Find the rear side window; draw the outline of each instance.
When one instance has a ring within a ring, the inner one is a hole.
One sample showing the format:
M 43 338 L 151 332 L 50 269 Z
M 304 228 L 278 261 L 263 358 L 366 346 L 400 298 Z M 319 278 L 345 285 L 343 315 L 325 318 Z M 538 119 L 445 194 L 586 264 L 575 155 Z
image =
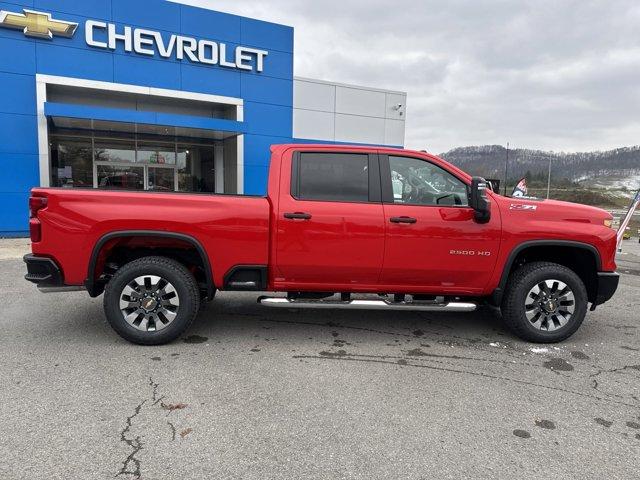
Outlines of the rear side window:
M 292 191 L 292 196 L 300 200 L 340 201 L 353 202 L 369 202 L 369 158 L 367 154 L 334 153 L 300 153 L 299 158 L 294 160 Z

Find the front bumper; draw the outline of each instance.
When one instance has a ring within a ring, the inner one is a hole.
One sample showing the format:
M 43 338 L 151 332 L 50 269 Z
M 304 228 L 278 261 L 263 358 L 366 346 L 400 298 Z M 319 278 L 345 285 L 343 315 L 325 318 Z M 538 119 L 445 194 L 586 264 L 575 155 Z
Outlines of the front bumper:
M 598 281 L 596 299 L 593 305 L 600 305 L 611 299 L 615 293 L 618 287 L 620 277 L 618 273 L 614 272 L 598 272 Z
M 23 259 L 27 266 L 27 274 L 25 275 L 25 279 L 38 285 L 38 287 L 57 287 L 63 285 L 63 276 L 61 271 L 55 261 L 49 258 L 36 256 L 32 254 L 28 254 L 23 257 Z

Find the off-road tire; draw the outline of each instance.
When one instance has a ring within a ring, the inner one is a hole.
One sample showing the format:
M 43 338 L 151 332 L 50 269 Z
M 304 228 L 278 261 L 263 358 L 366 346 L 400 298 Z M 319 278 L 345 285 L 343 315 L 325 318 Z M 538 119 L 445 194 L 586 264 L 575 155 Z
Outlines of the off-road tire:
M 192 324 L 200 308 L 200 295 L 198 285 L 194 277 L 185 266 L 170 258 L 155 256 L 150 256 L 137 259 L 126 264 L 117 270 L 106 286 L 104 298 L 104 309 L 107 321 L 112 328 L 122 337 L 132 343 L 143 345 L 157 345 L 169 343 L 180 337 Z M 120 308 L 120 299 L 124 288 L 136 278 L 144 275 L 155 275 L 167 280 L 175 288 L 180 302 L 176 317 L 163 329 L 156 331 L 142 331 L 127 323 Z
M 586 315 L 588 303 L 588 295 L 584 284 L 575 272 L 561 265 L 549 262 L 533 262 L 520 267 L 510 275 L 501 307 L 503 320 L 509 329 L 520 338 L 527 341 L 538 343 L 554 343 L 563 341 L 575 333 L 581 325 Z M 571 289 L 575 299 L 575 310 L 566 324 L 554 331 L 546 331 L 535 328 L 526 315 L 525 302 L 532 288 L 539 283 L 551 279 L 559 280 L 563 282 Z

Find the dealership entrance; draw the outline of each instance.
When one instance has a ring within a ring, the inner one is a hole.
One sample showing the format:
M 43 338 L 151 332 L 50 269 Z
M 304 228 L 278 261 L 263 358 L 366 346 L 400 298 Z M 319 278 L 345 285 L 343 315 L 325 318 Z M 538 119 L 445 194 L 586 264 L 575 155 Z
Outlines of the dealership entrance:
M 73 128 L 60 128 L 61 124 L 73 123 L 76 128 L 83 122 L 55 118 L 49 120 L 50 186 L 70 188 L 75 187 L 110 189 L 222 193 L 234 193 L 234 182 L 237 160 L 235 156 L 236 136 L 226 135 L 226 139 L 156 135 L 128 132 L 123 130 L 135 130 L 135 125 L 122 124 L 112 125 L 110 130 L 92 130 Z M 212 132 L 212 135 L 222 136 L 222 132 Z
M 52 187 L 216 193 L 242 193 L 243 113 L 243 100 L 216 96 L 110 84 L 57 77 L 38 76 L 39 100 L 43 114 L 39 134 L 42 147 L 46 138 L 47 153 L 41 157 L 41 183 Z

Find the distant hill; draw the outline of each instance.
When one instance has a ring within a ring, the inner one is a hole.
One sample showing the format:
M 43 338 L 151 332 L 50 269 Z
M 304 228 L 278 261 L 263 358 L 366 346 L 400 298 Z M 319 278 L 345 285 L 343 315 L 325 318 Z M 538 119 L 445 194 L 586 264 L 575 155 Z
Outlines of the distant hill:
M 526 149 L 509 149 L 509 185 L 526 175 L 531 180 L 546 181 L 550 160 L 551 164 L 552 185 L 571 184 L 578 186 L 623 190 L 637 190 L 640 186 L 640 146 L 633 146 L 604 151 L 573 153 L 560 153 Z M 456 148 L 440 155 L 443 158 L 471 174 L 500 179 L 504 179 L 506 148 L 498 145 L 487 145 Z

